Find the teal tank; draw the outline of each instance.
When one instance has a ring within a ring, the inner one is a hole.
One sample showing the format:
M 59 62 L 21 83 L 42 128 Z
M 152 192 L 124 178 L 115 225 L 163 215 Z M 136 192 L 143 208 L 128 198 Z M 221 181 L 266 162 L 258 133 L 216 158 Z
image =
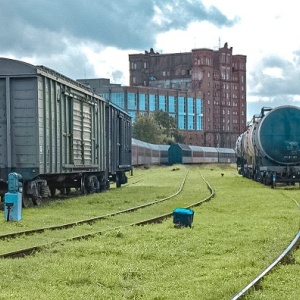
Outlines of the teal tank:
M 280 164 L 287 165 L 296 164 L 300 163 L 300 108 L 293 106 L 282 106 L 272 110 L 263 117 L 257 125 L 256 131 L 253 135 L 254 143 L 258 151 L 263 155 Z

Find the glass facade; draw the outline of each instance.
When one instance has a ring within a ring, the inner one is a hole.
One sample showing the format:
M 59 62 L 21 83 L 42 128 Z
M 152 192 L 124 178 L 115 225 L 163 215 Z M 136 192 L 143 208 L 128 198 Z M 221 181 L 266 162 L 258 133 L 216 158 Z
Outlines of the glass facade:
M 201 98 L 197 98 L 182 96 L 160 95 L 141 93 L 128 92 L 124 91 L 124 93 L 111 91 L 111 93 L 102 93 L 102 96 L 109 100 L 123 109 L 127 111 L 132 118 L 132 122 L 135 122 L 139 112 L 142 113 L 154 112 L 160 110 L 168 112 L 170 116 L 174 117 L 177 121 L 178 130 L 203 130 L 203 104 Z
M 136 112 L 134 111 L 128 111 L 128 113 L 131 117 L 132 118 L 132 122 L 133 124 L 136 120 Z
M 108 99 L 112 102 L 117 105 L 123 109 L 125 109 L 125 94 L 123 93 L 111 93 L 111 98 L 106 98 Z

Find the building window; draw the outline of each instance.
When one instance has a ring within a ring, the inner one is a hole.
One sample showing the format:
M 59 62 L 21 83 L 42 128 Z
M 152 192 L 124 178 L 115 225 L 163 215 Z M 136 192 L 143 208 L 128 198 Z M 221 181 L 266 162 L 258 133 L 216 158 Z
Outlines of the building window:
M 194 130 L 194 115 L 188 115 L 188 130 Z
M 124 93 L 111 93 L 111 102 L 117 105 L 123 109 L 125 109 L 125 100 L 124 102 L 125 97 Z
M 178 129 L 182 129 L 180 130 L 186 129 L 185 123 L 186 119 L 186 116 L 184 115 L 178 115 Z
M 131 116 L 132 120 L 131 120 L 133 124 L 136 120 L 136 112 L 134 111 L 128 111 L 128 114 Z
M 164 95 L 159 95 L 159 110 L 166 111 L 166 96 Z
M 127 104 L 128 110 L 137 110 L 136 95 L 135 93 L 128 93 L 127 96 Z
M 186 112 L 185 98 L 180 96 L 179 98 L 178 96 L 178 113 L 181 114 L 185 114 Z
M 202 130 L 203 128 L 203 122 L 202 105 L 202 100 L 200 98 L 196 98 L 196 129 L 198 130 Z
M 146 95 L 144 94 L 139 94 L 139 110 L 145 111 L 146 109 Z
M 190 114 L 194 114 L 195 108 L 194 103 L 194 99 L 190 97 L 188 98 L 187 99 L 187 113 Z
M 175 97 L 173 96 L 168 96 L 168 101 L 169 99 L 168 103 L 168 107 L 169 113 L 174 113 L 176 112 Z
M 156 101 L 155 97 L 156 99 L 155 95 L 151 94 L 149 96 L 149 111 L 156 111 L 156 103 L 155 99 Z

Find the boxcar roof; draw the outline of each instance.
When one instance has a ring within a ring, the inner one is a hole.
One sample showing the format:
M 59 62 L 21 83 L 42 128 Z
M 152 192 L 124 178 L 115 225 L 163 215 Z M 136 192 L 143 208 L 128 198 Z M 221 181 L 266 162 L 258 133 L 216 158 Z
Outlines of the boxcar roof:
M 31 64 L 27 63 L 23 61 L 0 57 L 0 76 L 9 76 L 20 77 L 38 75 L 42 75 L 53 79 L 59 82 L 67 83 L 72 86 L 82 90 L 87 93 L 103 100 L 106 101 L 103 97 L 99 95 L 94 93 L 89 87 L 70 78 L 51 69 L 47 67 L 41 65 L 39 66 L 35 66 Z

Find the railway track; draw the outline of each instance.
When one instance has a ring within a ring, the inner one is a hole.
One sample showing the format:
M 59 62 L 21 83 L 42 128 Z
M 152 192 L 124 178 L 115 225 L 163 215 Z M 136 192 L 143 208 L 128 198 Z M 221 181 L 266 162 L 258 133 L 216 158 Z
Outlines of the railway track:
M 268 266 L 256 277 L 248 284 L 230 299 L 233 300 L 241 299 L 248 293 L 259 288 L 261 281 L 279 266 L 277 265 L 284 264 L 284 265 L 294 263 L 293 255 L 294 251 L 295 251 L 300 248 L 300 228 L 298 232 L 295 236 L 290 243 L 282 253 Z M 300 205 L 295 199 L 291 198 L 291 200 L 295 202 L 298 208 L 300 209 Z
M 92 218 L 55 226 L 40 228 L 1 235 L 0 234 L 0 239 L 6 241 L 7 251 L 0 254 L 0 258 L 11 258 L 22 257 L 29 255 L 46 247 L 50 247 L 55 244 L 61 243 L 62 244 L 69 241 L 89 238 L 96 235 L 100 235 L 106 232 L 120 229 L 127 226 L 142 225 L 160 222 L 168 217 L 172 216 L 173 212 L 153 217 L 135 221 L 130 223 L 124 224 L 124 220 L 120 219 L 116 216 L 127 213 L 131 213 L 143 208 L 146 208 L 155 204 L 159 204 L 177 196 L 182 190 L 188 175 L 187 172 L 177 192 L 165 198 L 141 205 L 114 212 L 104 215 Z M 193 207 L 201 204 L 206 201 L 210 200 L 214 194 L 214 190 L 204 178 L 202 177 L 207 186 L 210 191 L 210 195 L 204 199 L 193 203 L 186 207 L 187 208 Z M 28 245 L 28 239 L 32 239 L 30 246 L 15 248 L 15 244 L 10 246 L 9 240 L 18 239 L 18 245 L 25 241 Z M 43 235 L 44 242 L 36 246 L 37 235 L 40 239 L 42 233 Z M 93 224 L 93 232 L 91 232 L 90 224 Z

